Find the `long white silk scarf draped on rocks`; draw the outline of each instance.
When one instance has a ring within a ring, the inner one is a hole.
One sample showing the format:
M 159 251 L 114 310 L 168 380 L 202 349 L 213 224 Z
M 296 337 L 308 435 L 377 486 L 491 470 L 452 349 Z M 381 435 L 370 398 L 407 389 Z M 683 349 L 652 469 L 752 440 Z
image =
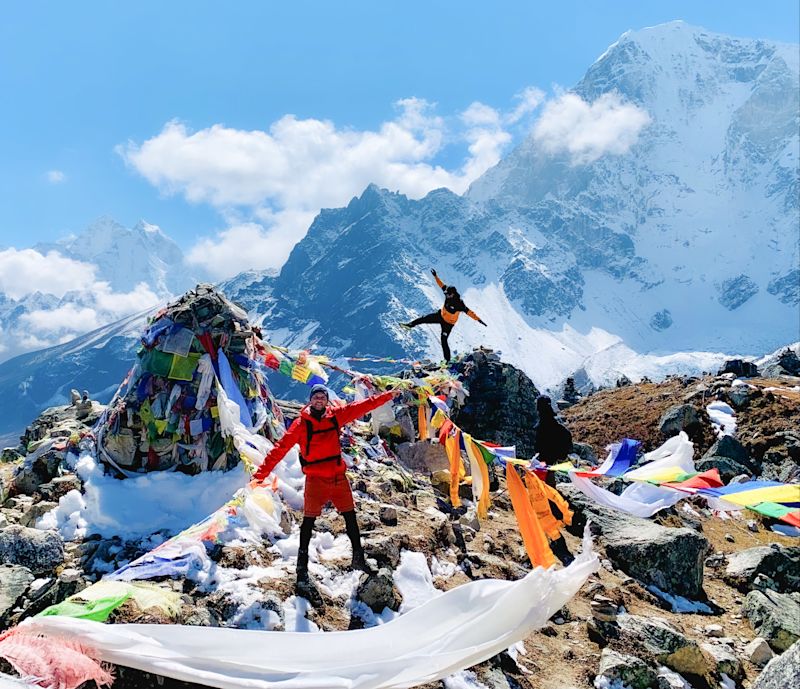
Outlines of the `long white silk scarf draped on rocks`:
M 304 633 L 144 624 L 105 624 L 59 616 L 29 619 L 22 625 L 52 637 L 67 636 L 93 647 L 101 660 L 169 677 L 226 689 L 400 689 L 439 679 L 492 657 L 545 625 L 548 619 L 574 596 L 599 563 L 586 530 L 582 552 L 568 568 L 535 569 L 519 581 L 479 580 L 454 588 L 385 624 L 363 630 Z

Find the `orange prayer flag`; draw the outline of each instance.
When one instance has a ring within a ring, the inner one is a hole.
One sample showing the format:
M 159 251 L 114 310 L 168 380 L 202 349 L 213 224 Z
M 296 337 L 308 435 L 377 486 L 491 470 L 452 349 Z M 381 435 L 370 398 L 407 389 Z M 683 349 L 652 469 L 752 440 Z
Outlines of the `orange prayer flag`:
M 418 407 L 418 429 L 419 441 L 425 441 L 428 437 L 427 412 L 427 403 L 423 402 Z
M 513 464 L 509 462 L 506 466 L 506 482 L 509 493 L 527 554 L 533 566 L 541 566 L 547 568 L 554 564 L 556 560 L 551 550 L 546 536 L 531 505 L 528 493 L 522 481 L 514 469 Z
M 449 460 L 450 472 L 450 497 L 452 506 L 455 508 L 462 506 L 458 492 L 459 486 L 459 479 L 462 468 L 458 438 L 455 436 L 452 437 L 448 436 L 445 440 L 445 448 Z

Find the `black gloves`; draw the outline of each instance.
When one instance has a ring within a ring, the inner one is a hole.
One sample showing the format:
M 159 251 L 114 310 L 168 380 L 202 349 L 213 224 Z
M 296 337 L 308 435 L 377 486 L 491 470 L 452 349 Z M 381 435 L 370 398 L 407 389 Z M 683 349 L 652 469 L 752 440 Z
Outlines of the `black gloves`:
M 432 268 L 431 271 L 432 274 L 435 278 L 437 275 L 437 274 L 436 270 Z

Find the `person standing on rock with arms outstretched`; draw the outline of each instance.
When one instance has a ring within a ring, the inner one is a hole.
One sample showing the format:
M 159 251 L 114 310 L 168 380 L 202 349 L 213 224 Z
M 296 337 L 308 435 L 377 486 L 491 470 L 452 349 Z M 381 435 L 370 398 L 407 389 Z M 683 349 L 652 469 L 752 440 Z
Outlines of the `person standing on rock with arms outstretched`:
M 466 313 L 469 317 L 486 326 L 485 322 L 466 306 L 457 290 L 454 286 L 444 284 L 438 275 L 435 269 L 431 269 L 432 274 L 445 295 L 445 302 L 440 310 L 415 319 L 407 323 L 401 323 L 401 326 L 410 329 L 422 324 L 439 324 L 441 328 L 441 343 L 445 361 L 450 361 L 451 353 L 448 341 L 449 336 L 461 312 Z
M 316 384 L 311 388 L 309 402 L 284 435 L 267 455 L 254 475 L 254 479 L 263 481 L 294 445 L 299 445 L 302 470 L 306 477 L 304 496 L 304 517 L 300 529 L 300 539 L 297 560 L 297 574 L 296 593 L 317 606 L 322 605 L 322 598 L 308 575 L 309 546 L 315 521 L 325 504 L 331 502 L 344 518 L 347 534 L 352 544 L 352 568 L 369 572 L 360 538 L 351 488 L 345 473 L 347 468 L 341 453 L 340 427 L 352 422 L 392 399 L 400 390 L 389 391 L 360 401 L 337 407 L 330 406 L 328 389 L 323 384 Z

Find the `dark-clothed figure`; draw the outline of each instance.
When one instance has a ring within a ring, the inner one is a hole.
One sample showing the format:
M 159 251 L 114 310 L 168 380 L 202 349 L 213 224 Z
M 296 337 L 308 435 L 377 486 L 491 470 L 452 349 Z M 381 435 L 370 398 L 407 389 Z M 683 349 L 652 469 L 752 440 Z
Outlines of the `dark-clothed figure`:
M 439 324 L 441 328 L 441 342 L 445 361 L 449 361 L 451 357 L 451 352 L 448 341 L 449 336 L 461 312 L 466 313 L 469 317 L 485 326 L 485 322 L 466 306 L 457 290 L 454 286 L 444 284 L 437 274 L 435 269 L 430 270 L 445 295 L 445 302 L 440 310 L 423 316 L 401 325 L 407 328 L 412 328 L 422 324 Z
M 350 484 L 345 474 L 346 466 L 341 454 L 340 428 L 391 400 L 399 391 L 386 392 L 360 401 L 337 407 L 329 406 L 328 389 L 319 383 L 311 388 L 309 403 L 266 457 L 254 475 L 255 480 L 264 480 L 294 445 L 299 445 L 302 470 L 306 477 L 304 496 L 304 517 L 300 530 L 300 538 L 297 562 L 297 592 L 318 606 L 322 599 L 308 576 L 309 545 L 316 517 L 320 516 L 323 507 L 329 501 L 343 515 L 353 552 L 352 568 L 368 571 L 360 536 Z
M 573 451 L 572 437 L 570 432 L 558 419 L 552 405 L 550 397 L 543 395 L 537 398 L 537 409 L 539 421 L 536 431 L 533 450 L 539 454 L 539 459 L 550 466 L 566 460 L 568 455 Z
M 538 397 L 536 402 L 539 419 L 534 441 L 534 451 L 538 453 L 540 460 L 548 465 L 554 465 L 566 460 L 568 456 L 573 450 L 573 445 L 571 433 L 558 419 L 549 396 L 543 395 Z M 551 543 L 552 551 L 564 565 L 569 564 L 574 558 L 570 552 L 562 535 Z M 550 486 L 555 487 L 555 473 L 548 470 L 545 481 Z M 563 515 L 557 506 L 551 502 L 551 509 L 556 519 L 563 519 Z

